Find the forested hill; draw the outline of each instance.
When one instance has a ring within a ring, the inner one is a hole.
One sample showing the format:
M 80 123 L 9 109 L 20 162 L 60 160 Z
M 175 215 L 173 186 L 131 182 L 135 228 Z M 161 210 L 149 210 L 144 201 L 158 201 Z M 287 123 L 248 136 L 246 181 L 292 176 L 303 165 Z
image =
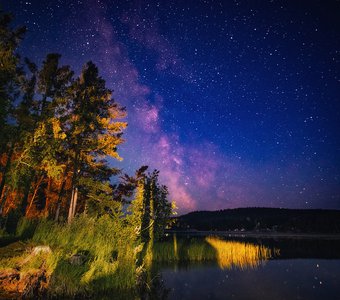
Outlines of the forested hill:
M 228 209 L 216 211 L 202 211 L 192 212 L 182 216 L 177 217 L 176 224 L 172 229 L 183 230 L 211 230 L 226 231 L 230 230 L 235 231 L 267 231 L 290 232 L 305 232 L 336 233 L 340 233 L 340 210 L 331 210 L 311 209 L 307 210 L 301 209 L 260 208 L 239 208 L 237 209 Z

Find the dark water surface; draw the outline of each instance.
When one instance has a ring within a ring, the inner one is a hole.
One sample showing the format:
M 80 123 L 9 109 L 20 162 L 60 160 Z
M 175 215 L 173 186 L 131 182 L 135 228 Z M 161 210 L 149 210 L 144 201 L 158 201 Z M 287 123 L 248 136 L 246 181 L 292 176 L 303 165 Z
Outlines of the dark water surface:
M 206 263 L 196 263 L 181 265 L 176 264 L 165 266 L 159 268 L 165 286 L 169 291 L 166 299 L 274 299 L 279 300 L 288 299 L 340 299 L 340 240 L 296 239 L 283 239 L 279 240 L 271 239 L 241 240 L 237 242 L 246 243 L 251 243 L 255 245 L 263 245 L 272 249 L 281 249 L 276 256 L 270 259 L 261 261 L 257 266 L 245 267 L 220 267 L 218 261 Z
M 304 259 L 290 259 L 286 260 L 275 260 L 269 261 L 255 269 L 237 270 L 223 270 L 216 266 L 202 266 L 176 270 L 168 268 L 162 270 L 162 275 L 166 285 L 170 290 L 168 295 L 168 299 L 278 299 L 340 299 L 340 260 Z

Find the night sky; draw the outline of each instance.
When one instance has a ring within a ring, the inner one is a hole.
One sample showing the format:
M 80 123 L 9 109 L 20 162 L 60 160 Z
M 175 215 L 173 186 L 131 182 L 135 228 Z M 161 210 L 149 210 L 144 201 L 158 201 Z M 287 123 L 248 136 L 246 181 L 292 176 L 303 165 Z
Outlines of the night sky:
M 339 72 L 340 50 L 340 1 L 315 1 L 237 1 L 127 1 L 7 0 L 1 7 L 15 15 L 15 25 L 27 25 L 28 31 L 19 51 L 40 65 L 48 52 L 62 53 L 62 63 L 71 65 L 78 75 L 83 64 L 90 60 L 96 63 L 109 88 L 113 89 L 116 101 L 127 108 L 129 126 L 125 133 L 126 142 L 118 148 L 123 161 L 112 161 L 112 165 L 118 167 L 131 174 L 142 164 L 161 170 L 161 181 L 169 187 L 172 199 L 176 201 L 180 212 L 254 206 L 298 208 L 340 208 L 340 81 Z

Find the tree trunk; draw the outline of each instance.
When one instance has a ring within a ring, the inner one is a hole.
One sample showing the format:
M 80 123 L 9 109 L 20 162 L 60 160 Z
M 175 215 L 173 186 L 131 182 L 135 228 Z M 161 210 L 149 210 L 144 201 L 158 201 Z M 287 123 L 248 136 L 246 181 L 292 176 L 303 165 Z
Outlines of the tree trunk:
M 63 198 L 63 195 L 65 187 L 66 180 L 64 179 L 63 183 L 62 183 L 58 194 L 57 207 L 57 211 L 56 209 L 55 214 L 54 221 L 58 222 L 59 218 L 60 210 L 61 206 L 61 202 Z
M 14 141 L 11 145 L 8 155 L 6 163 L 4 169 L 2 173 L 2 177 L 0 185 L 0 199 L 1 201 L 3 197 L 3 193 L 5 185 L 5 181 L 7 173 L 8 172 L 10 168 L 11 160 L 14 150 Z
M 7 196 L 8 192 L 8 187 L 7 189 L 5 188 L 4 187 L 4 192 L 3 192 L 4 194 L 2 198 L 2 200 L 0 204 L 0 216 L 2 216 L 3 215 L 3 211 L 6 201 Z
M 77 201 L 78 195 L 78 189 L 76 186 L 72 191 L 71 201 L 68 216 L 68 221 L 69 225 L 71 223 L 73 219 L 75 214 Z
M 73 201 L 74 197 L 74 194 L 75 190 L 73 187 L 71 197 L 69 210 L 68 215 L 68 223 L 70 224 L 72 220 L 72 214 L 74 199 Z
M 48 178 L 48 182 L 47 191 L 45 193 L 45 202 L 44 213 L 44 217 L 48 218 L 49 214 L 49 205 L 50 203 L 49 198 L 51 195 L 51 191 L 52 187 L 51 189 L 52 184 L 51 182 L 51 178 Z
M 77 183 L 78 179 L 78 173 L 79 155 L 79 151 L 77 151 L 75 155 L 74 165 L 72 181 L 72 192 L 70 202 L 68 217 L 68 223 L 70 224 L 72 221 L 75 213 L 78 193 Z
M 29 181 L 27 183 L 25 187 L 25 190 L 22 202 L 21 209 L 22 215 L 25 216 L 27 207 L 28 205 L 28 199 L 32 181 L 35 175 L 35 171 L 31 171 L 31 176 L 29 177 Z
M 29 206 L 26 213 L 28 214 L 33 203 L 35 198 L 40 186 L 43 179 L 44 179 L 44 175 L 42 175 L 38 181 L 37 183 L 31 199 Z
M 150 185 L 150 200 L 149 206 L 150 204 L 149 217 L 149 240 L 153 245 L 154 240 L 155 226 L 155 211 L 154 206 L 155 206 L 154 202 L 154 198 L 155 186 L 153 180 Z
M 57 222 L 59 219 L 60 212 L 62 200 L 63 195 L 65 186 L 65 180 L 64 180 L 61 187 L 58 195 L 57 206 L 56 212 L 55 215 L 55 221 Z
M 55 222 L 58 222 L 59 218 L 60 211 L 61 205 L 61 198 L 60 201 L 58 197 L 57 209 L 56 210 L 55 218 Z
M 42 103 L 41 106 L 40 116 L 44 116 L 45 112 L 45 109 L 47 101 L 47 96 L 45 93 L 44 95 L 41 102 Z

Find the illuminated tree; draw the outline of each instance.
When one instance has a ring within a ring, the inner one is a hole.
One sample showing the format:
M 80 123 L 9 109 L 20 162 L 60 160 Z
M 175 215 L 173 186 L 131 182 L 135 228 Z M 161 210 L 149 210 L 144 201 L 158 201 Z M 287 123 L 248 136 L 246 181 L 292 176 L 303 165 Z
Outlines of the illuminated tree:
M 168 191 L 166 186 L 159 184 L 158 180 L 159 172 L 158 170 L 154 170 L 151 174 L 143 175 L 138 181 L 136 195 L 133 201 L 131 202 L 130 211 L 132 215 L 130 219 L 135 227 L 143 242 L 153 241 L 159 239 L 163 234 L 172 212 L 172 206 L 168 199 Z
M 18 173 L 18 169 L 23 169 L 23 178 L 20 187 L 23 191 L 21 208 L 22 214 L 26 214 L 32 206 L 34 202 L 39 190 L 45 190 L 46 185 L 48 190 L 40 194 L 40 206 L 45 208 L 46 214 L 48 214 L 48 199 L 52 181 L 58 179 L 61 175 L 63 169 L 62 150 L 62 143 L 65 135 L 60 132 L 60 128 L 58 116 L 58 110 L 61 105 L 59 99 L 61 99 L 66 89 L 70 84 L 73 73 L 68 66 L 59 66 L 60 54 L 48 54 L 42 66 L 41 70 L 37 71 L 33 64 L 28 61 L 25 61 L 33 75 L 27 79 L 23 87 L 25 93 L 23 99 L 18 108 L 17 118 L 20 130 L 22 145 L 16 167 L 16 173 Z
M 148 177 L 146 183 L 146 196 L 148 197 L 147 204 L 147 209 L 149 217 L 147 221 L 149 225 L 149 238 L 157 240 L 163 235 L 165 229 L 171 215 L 172 207 L 171 209 L 171 204 L 168 199 L 168 190 L 166 186 L 159 184 L 158 180 L 159 174 L 159 170 L 154 170 Z
M 71 186 L 71 193 L 68 217 L 68 222 L 72 221 L 76 211 L 79 191 L 81 191 L 84 178 L 89 178 L 95 173 L 101 170 L 106 166 L 106 161 L 102 158 L 107 157 L 121 159 L 117 152 L 117 146 L 123 142 L 122 135 L 122 130 L 126 127 L 127 123 L 116 121 L 125 116 L 125 110 L 119 106 L 111 97 L 112 92 L 105 87 L 105 81 L 98 74 L 98 69 L 92 62 L 88 62 L 84 67 L 79 78 L 76 79 L 67 91 L 66 100 L 67 108 L 65 121 L 62 125 L 62 129 L 66 134 L 67 151 L 69 158 L 69 165 L 72 173 Z M 117 171 L 106 169 L 107 173 L 106 179 L 109 180 L 109 177 Z M 86 200 L 86 193 L 83 193 L 81 198 Z M 87 190 L 83 188 L 83 192 Z

